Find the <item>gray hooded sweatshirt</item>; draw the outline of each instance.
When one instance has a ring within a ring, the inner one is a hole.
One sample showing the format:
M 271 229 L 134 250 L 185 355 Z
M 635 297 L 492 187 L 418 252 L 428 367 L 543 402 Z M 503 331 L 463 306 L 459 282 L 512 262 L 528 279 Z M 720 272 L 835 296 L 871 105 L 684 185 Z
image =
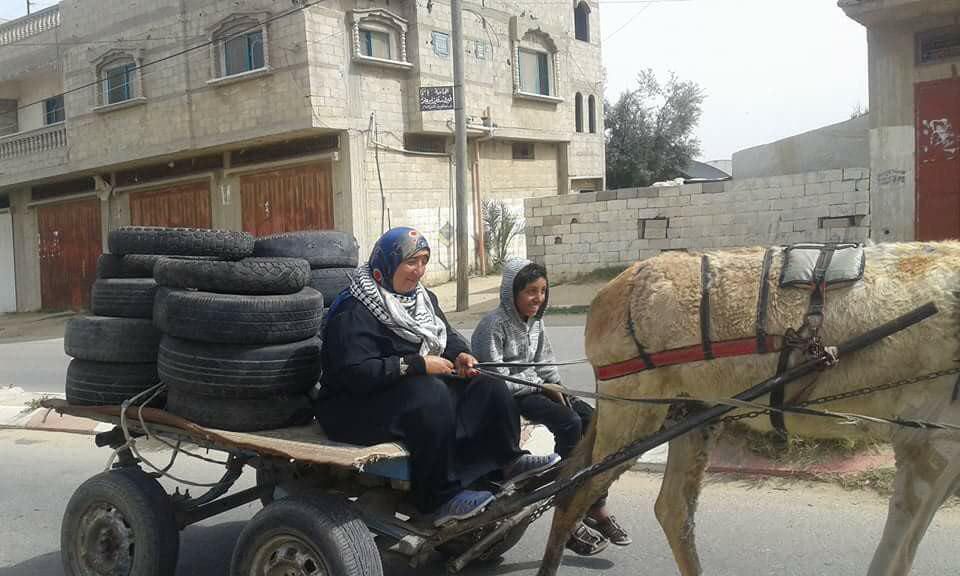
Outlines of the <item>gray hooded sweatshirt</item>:
M 514 258 L 505 262 L 500 292 L 500 305 L 483 318 L 473 333 L 471 343 L 472 352 L 480 362 L 554 362 L 555 357 L 545 330 L 542 318 L 546 303 L 541 308 L 537 315 L 524 322 L 516 309 L 513 292 L 514 279 L 522 268 L 530 264 L 529 260 Z M 523 368 L 497 368 L 498 372 L 538 384 L 546 382 L 556 383 L 560 381 L 559 372 L 555 366 Z M 537 392 L 536 388 L 505 382 L 515 396 Z

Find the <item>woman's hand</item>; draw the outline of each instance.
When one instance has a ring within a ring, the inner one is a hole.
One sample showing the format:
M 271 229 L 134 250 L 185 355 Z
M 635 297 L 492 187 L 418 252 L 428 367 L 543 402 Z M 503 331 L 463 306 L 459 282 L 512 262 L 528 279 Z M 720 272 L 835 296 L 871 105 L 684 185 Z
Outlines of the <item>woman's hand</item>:
M 438 356 L 429 355 L 424 357 L 426 373 L 430 375 L 451 375 L 454 371 L 454 364 L 445 358 Z
M 458 375 L 462 377 L 472 377 L 478 375 L 479 371 L 474 367 L 478 362 L 476 358 L 469 354 L 464 352 L 459 354 L 456 359 L 456 367 Z

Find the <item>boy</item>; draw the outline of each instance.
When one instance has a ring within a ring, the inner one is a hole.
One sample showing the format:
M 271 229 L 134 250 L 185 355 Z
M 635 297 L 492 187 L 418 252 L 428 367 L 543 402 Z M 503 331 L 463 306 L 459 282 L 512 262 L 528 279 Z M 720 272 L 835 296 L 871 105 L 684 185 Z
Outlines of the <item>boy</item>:
M 542 317 L 547 305 L 549 289 L 546 268 L 524 259 L 511 259 L 504 264 L 499 307 L 485 316 L 472 335 L 472 350 L 480 362 L 550 363 L 556 360 L 545 331 Z M 518 405 L 520 414 L 532 422 L 545 425 L 555 437 L 555 452 L 563 458 L 568 457 L 588 427 L 593 411 L 591 406 L 579 399 L 565 396 L 556 389 L 544 389 L 507 382 Z M 568 541 L 567 548 L 580 555 L 589 556 L 600 552 L 611 542 L 622 547 L 631 544 L 631 538 L 606 510 L 604 497 L 600 497 Z M 497 368 L 499 372 L 537 384 L 560 384 L 559 370 L 554 366 Z

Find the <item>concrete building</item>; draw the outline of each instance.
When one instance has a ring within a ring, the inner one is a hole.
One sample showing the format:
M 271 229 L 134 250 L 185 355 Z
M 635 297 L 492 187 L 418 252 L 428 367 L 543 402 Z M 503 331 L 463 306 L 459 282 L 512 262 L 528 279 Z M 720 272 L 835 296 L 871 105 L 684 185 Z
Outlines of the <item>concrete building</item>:
M 109 229 L 128 224 L 242 229 L 260 235 L 296 229 L 335 228 L 353 232 L 365 253 L 384 227 L 406 223 L 421 228 L 435 247 L 429 282 L 445 280 L 454 273 L 455 229 L 452 153 L 452 110 L 427 111 L 425 104 L 444 104 L 444 89 L 421 96 L 421 88 L 451 86 L 452 71 L 449 4 L 427 0 L 326 0 L 319 2 L 280 0 L 141 0 L 89 2 L 65 0 L 58 5 L 0 25 L 0 311 L 31 310 L 85 307 L 97 257 L 104 250 Z M 471 238 L 479 234 L 476 202 L 497 197 L 522 210 L 523 199 L 603 188 L 604 160 L 599 6 L 595 0 L 507 2 L 506 0 L 465 1 L 466 100 L 469 128 Z
M 849 16 L 867 28 L 869 68 L 869 136 L 872 189 L 871 199 L 872 237 L 877 240 L 930 240 L 960 237 L 960 152 L 957 141 L 957 129 L 960 125 L 960 79 L 956 72 L 960 59 L 960 0 L 840 0 L 839 5 Z

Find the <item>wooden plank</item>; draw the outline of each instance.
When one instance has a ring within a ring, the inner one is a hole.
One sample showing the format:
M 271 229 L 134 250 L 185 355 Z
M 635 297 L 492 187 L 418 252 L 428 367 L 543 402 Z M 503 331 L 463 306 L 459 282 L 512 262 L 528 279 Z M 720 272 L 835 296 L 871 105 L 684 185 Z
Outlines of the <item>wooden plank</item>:
M 916 235 L 918 240 L 927 241 L 960 238 L 960 78 L 916 84 L 915 90 L 916 98 Z
M 211 228 L 212 224 L 209 180 L 204 180 L 185 183 L 158 189 L 130 193 L 130 202 L 131 224 L 138 226 L 156 226 L 198 228 Z
M 51 310 L 71 309 L 80 310 L 88 308 L 91 287 L 95 279 L 96 263 L 101 251 L 100 202 L 96 197 L 42 206 L 37 208 L 39 238 L 38 251 L 40 265 L 42 309 Z
M 268 171 L 242 176 L 240 181 L 243 229 L 257 236 L 309 229 L 330 229 L 334 227 L 333 214 L 332 169 L 329 161 L 297 167 Z

